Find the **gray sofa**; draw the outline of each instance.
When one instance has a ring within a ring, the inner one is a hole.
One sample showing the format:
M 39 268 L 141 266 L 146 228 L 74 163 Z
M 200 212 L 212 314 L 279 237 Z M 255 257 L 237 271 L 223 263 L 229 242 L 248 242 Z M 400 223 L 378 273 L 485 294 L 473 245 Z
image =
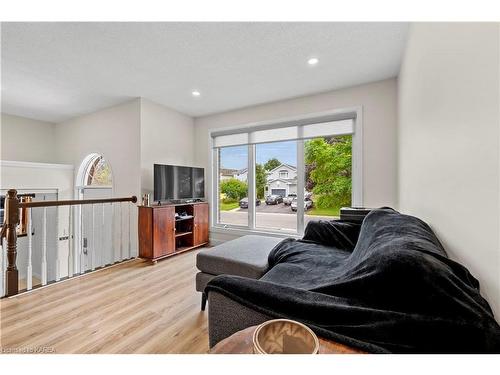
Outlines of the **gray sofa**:
M 201 251 L 197 254 L 196 265 L 200 272 L 196 276 L 196 290 L 202 293 L 202 300 L 201 309 L 204 310 L 207 301 L 204 290 L 208 282 L 216 276 L 224 274 L 240 276 L 254 279 L 258 279 L 266 273 L 269 267 L 268 262 L 268 256 L 270 252 L 282 239 L 276 237 L 248 235 L 224 243 L 215 247 L 206 249 Z
M 272 318 L 283 318 L 296 320 L 305 324 L 320 336 L 363 351 L 377 353 L 500 353 L 500 328 L 487 301 L 480 294 L 479 283 L 464 266 L 448 258 L 442 245 L 429 226 L 418 218 L 401 214 L 390 208 L 372 210 L 361 224 L 338 220 L 310 221 L 305 229 L 304 237 L 300 241 L 285 239 L 272 249 L 268 256 L 269 268 L 258 280 L 232 275 L 221 275 L 211 280 L 205 288 L 209 298 L 209 337 L 211 346 L 237 331 Z
M 263 314 L 245 306 L 219 293 L 211 291 L 208 297 L 209 308 L 208 313 L 209 339 L 209 345 L 211 349 L 214 346 L 220 341 L 243 329 L 256 325 L 275 318 Z
M 204 310 L 207 302 L 207 297 L 204 291 L 207 284 L 215 276 L 224 274 L 240 276 L 255 279 L 261 278 L 268 270 L 268 256 L 271 251 L 282 239 L 276 237 L 248 235 L 224 243 L 213 248 L 209 248 L 201 251 L 197 254 L 196 265 L 200 272 L 196 274 L 196 290 L 201 293 L 201 309 Z M 240 330 L 256 324 L 262 323 L 270 318 L 246 307 L 216 292 L 210 294 L 208 298 L 209 308 L 208 314 L 209 328 L 209 342 L 211 347 L 221 340 Z

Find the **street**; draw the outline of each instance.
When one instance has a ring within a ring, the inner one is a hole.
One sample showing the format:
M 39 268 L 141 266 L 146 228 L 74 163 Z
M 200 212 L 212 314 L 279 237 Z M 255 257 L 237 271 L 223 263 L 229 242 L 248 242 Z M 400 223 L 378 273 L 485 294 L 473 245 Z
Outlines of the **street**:
M 256 207 L 256 227 L 269 230 L 296 231 L 297 225 L 296 213 L 291 211 L 290 206 L 278 205 L 267 206 L 265 204 Z M 220 223 L 224 224 L 243 225 L 248 225 L 248 210 L 238 208 L 231 211 L 224 211 L 220 212 Z M 325 220 L 331 220 L 336 217 L 328 216 L 309 216 L 306 214 L 304 219 L 306 226 L 309 221 L 322 219 Z M 281 211 L 283 213 L 276 213 Z
M 287 206 L 282 203 L 281 204 L 271 205 L 266 205 L 264 201 L 262 201 L 260 205 L 256 206 L 256 211 L 257 213 L 261 212 L 270 213 L 293 214 L 296 214 L 291 211 L 291 206 L 289 205 Z M 239 208 L 235 210 L 238 212 L 247 212 L 248 209 L 243 209 Z

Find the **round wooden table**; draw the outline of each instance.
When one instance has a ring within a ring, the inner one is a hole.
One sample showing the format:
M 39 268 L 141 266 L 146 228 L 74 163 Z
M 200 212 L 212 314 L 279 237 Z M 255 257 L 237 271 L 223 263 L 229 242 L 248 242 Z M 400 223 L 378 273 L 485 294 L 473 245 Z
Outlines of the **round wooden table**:
M 235 333 L 231 336 L 219 342 L 210 350 L 210 354 L 253 354 L 253 334 L 257 326 L 252 326 Z M 319 354 L 364 354 L 365 352 L 333 341 L 321 338 L 318 338 L 320 343 Z

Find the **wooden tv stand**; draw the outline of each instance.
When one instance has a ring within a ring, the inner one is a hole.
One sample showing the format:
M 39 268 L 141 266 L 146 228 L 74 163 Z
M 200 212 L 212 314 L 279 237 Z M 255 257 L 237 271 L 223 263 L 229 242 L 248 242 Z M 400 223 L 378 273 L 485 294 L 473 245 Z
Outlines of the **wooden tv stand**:
M 138 228 L 139 248 L 139 257 L 150 260 L 154 263 L 161 259 L 174 255 L 208 244 L 209 240 L 209 216 L 208 203 L 204 202 L 195 202 L 197 203 L 173 204 L 167 204 L 147 206 L 139 206 Z M 176 212 L 180 215 L 187 214 L 183 216 L 175 217 Z

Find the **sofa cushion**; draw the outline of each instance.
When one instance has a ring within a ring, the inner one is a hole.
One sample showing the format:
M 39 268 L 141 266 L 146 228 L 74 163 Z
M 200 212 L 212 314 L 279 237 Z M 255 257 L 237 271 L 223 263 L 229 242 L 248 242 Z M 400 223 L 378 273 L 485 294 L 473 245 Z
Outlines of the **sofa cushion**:
M 277 247 L 278 251 L 273 251 L 269 258 L 270 264 L 270 269 L 262 278 L 262 280 L 292 287 L 304 289 L 308 290 L 320 287 L 331 282 L 332 275 L 337 275 L 342 273 L 344 269 L 346 260 L 352 255 L 351 251 L 323 245 L 323 244 L 300 240 L 290 239 L 285 240 Z
M 202 272 L 214 275 L 228 274 L 258 279 L 269 269 L 268 258 L 270 251 L 282 240 L 281 238 L 255 235 L 247 235 L 224 243 L 213 248 L 204 249 L 197 254 L 196 266 Z

